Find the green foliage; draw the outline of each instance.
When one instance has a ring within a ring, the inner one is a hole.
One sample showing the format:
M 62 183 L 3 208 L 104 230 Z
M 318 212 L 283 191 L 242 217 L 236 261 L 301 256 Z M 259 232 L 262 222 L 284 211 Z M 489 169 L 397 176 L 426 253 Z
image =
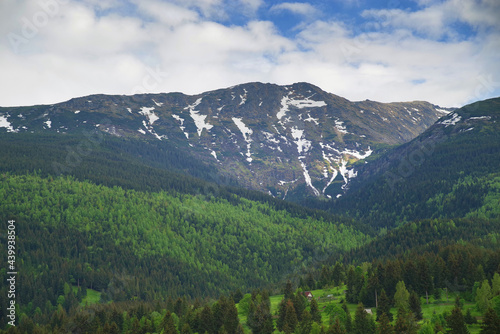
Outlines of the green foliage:
M 406 288 L 405 285 L 404 281 L 401 281 L 397 283 L 396 287 L 396 291 L 394 296 L 394 300 L 396 308 L 399 309 L 409 310 L 409 300 L 410 294 Z
M 477 308 L 480 312 L 484 312 L 490 307 L 491 289 L 488 280 L 484 280 L 481 285 L 481 287 L 477 290 L 476 295 L 476 304 Z
M 39 273 L 51 269 L 43 264 L 58 262 L 52 268 L 60 267 L 63 262 L 69 264 L 68 270 L 48 275 L 62 278 L 61 287 L 72 279 L 86 282 L 86 287 L 104 291 L 103 300 L 126 300 L 132 298 L 151 299 L 158 293 L 165 295 L 166 291 L 193 296 L 205 296 L 276 282 L 292 269 L 324 252 L 351 248 L 366 242 L 367 237 L 347 226 L 310 218 L 302 219 L 286 212 L 273 210 L 268 204 L 237 198 L 232 202 L 223 199 L 198 195 L 172 195 L 165 192 L 151 193 L 95 185 L 89 182 L 80 182 L 71 177 L 43 178 L 33 175 L 17 176 L 3 173 L 0 177 L 0 217 L 15 217 L 19 224 L 20 247 L 27 247 L 25 272 L 37 273 L 30 280 L 49 279 Z M 147 274 L 148 284 L 134 284 L 133 278 L 145 280 Z M 27 283 L 26 296 L 30 295 L 32 283 Z M 43 307 L 46 299 L 42 298 L 37 306 Z M 30 301 L 21 296 L 23 305 Z M 57 284 L 57 279 L 45 286 Z M 58 295 L 65 295 L 63 288 Z

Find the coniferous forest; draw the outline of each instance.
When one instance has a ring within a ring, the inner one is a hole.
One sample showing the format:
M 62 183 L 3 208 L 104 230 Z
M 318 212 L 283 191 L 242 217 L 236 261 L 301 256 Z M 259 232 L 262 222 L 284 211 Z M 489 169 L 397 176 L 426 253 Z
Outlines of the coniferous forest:
M 80 135 L 0 133 L 0 207 L 2 262 L 9 258 L 7 221 L 15 222 L 15 310 L 16 320 L 12 324 L 9 310 L 12 270 L 4 266 L 0 270 L 0 333 L 198 333 L 202 334 L 263 333 L 395 334 L 404 333 L 500 333 L 500 143 L 496 126 L 484 125 L 466 138 L 447 130 L 446 138 L 436 142 L 430 155 L 392 189 L 375 171 L 365 184 L 357 184 L 338 200 L 310 199 L 299 204 L 283 201 L 259 192 L 241 188 L 238 182 L 176 147 L 141 140 L 118 138 L 103 133 L 91 154 L 71 157 L 69 149 L 83 141 Z M 378 168 L 394 172 L 398 157 L 415 142 L 388 150 Z M 498 113 L 488 102 L 481 112 Z M 431 128 L 429 139 L 438 137 Z

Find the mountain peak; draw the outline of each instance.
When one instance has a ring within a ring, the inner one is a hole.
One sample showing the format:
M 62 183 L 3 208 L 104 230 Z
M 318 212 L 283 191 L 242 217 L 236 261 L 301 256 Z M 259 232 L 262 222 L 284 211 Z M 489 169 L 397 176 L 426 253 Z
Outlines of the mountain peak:
M 281 198 L 298 199 L 306 195 L 333 197 L 342 193 L 352 178 L 357 176 L 355 163 L 379 152 L 384 146 L 404 143 L 419 135 L 436 121 L 446 110 L 426 102 L 382 103 L 371 101 L 351 102 L 341 97 L 328 93 L 305 81 L 283 86 L 267 83 L 251 82 L 190 96 L 180 93 L 144 94 L 129 96 L 95 95 L 73 99 L 63 103 L 53 105 L 17 108 L 0 108 L 0 131 L 15 132 L 35 132 L 70 133 L 92 130 L 105 132 L 109 135 L 137 140 L 160 141 L 165 145 L 189 150 L 194 156 L 216 167 L 229 177 L 239 180 L 240 184 L 252 189 L 257 189 Z

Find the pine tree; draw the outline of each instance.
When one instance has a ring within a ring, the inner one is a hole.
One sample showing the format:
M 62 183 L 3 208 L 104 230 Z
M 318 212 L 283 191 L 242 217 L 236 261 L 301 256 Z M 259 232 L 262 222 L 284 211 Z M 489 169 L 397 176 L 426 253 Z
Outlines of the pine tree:
M 476 292 L 476 303 L 478 310 L 483 312 L 487 310 L 488 309 L 490 305 L 490 301 L 489 300 L 491 296 L 491 288 L 488 282 L 488 280 L 484 280 L 481 285 L 481 286 Z
M 356 334 L 368 334 L 372 333 L 373 334 L 375 333 L 375 328 L 370 322 L 369 316 L 365 310 L 363 304 L 359 303 L 356 310 L 354 322 L 353 327 L 353 333 Z
M 310 304 L 310 305 L 312 320 L 318 323 L 321 323 L 321 313 L 320 313 L 318 304 L 315 298 L 313 298 Z
M 402 307 L 401 306 L 398 310 L 396 322 L 394 329 L 396 333 L 415 334 L 417 333 L 417 326 L 413 313 L 406 308 Z
M 387 318 L 388 317 L 389 321 L 393 321 L 393 316 L 390 310 L 391 307 L 389 298 L 387 296 L 385 290 L 382 290 L 378 299 L 378 307 L 376 310 L 377 315 L 377 319 L 375 320 L 379 321 L 382 314 L 386 314 Z
M 422 312 L 420 299 L 416 292 L 412 291 L 409 298 L 409 307 L 411 311 L 412 311 L 414 315 L 416 320 L 418 321 L 423 319 L 423 315 Z
M 297 320 L 300 321 L 302 320 L 302 315 L 307 306 L 307 302 L 306 299 L 302 293 L 297 293 L 292 299 L 293 305 L 295 309 L 296 313 Z
M 349 311 L 347 305 L 345 298 L 342 303 L 342 308 L 346 314 L 345 327 L 346 331 L 349 333 L 351 332 L 352 328 L 352 319 Z
M 285 313 L 285 317 L 283 327 L 283 332 L 284 330 L 286 334 L 293 333 L 298 322 L 297 316 L 296 315 L 296 311 L 292 302 L 293 301 L 288 300 L 286 304 Z
M 249 326 L 254 334 L 271 334 L 274 330 L 274 326 L 271 314 L 266 302 L 261 302 L 257 307 L 251 318 L 248 318 L 247 322 Z
M 311 314 L 308 310 L 305 310 L 302 315 L 302 320 L 299 324 L 298 322 L 298 332 L 301 334 L 309 334 L 311 331 L 313 322 Z
M 475 324 L 477 323 L 477 319 L 476 318 L 472 316 L 470 307 L 468 308 L 464 317 L 464 319 L 465 323 L 470 325 L 471 324 Z
M 285 322 L 286 310 L 286 305 L 289 299 L 284 299 L 283 298 L 278 306 L 278 318 L 276 322 L 276 326 L 279 331 L 283 331 L 284 326 Z
M 290 280 L 288 280 L 285 287 L 284 292 L 284 299 L 291 299 L 293 296 L 293 289 L 292 284 Z
M 500 333 L 500 318 L 497 314 L 492 308 L 488 308 L 484 315 L 482 324 L 481 325 L 481 334 L 496 334 Z
M 386 313 L 382 313 L 379 318 L 378 320 L 379 324 L 377 330 L 377 334 L 392 334 L 394 333 L 394 329 L 390 322 L 390 320 L 387 315 Z
M 193 334 L 193 330 L 192 332 L 190 325 L 187 323 L 185 323 L 182 327 L 180 334 Z
M 458 334 L 468 334 L 469 332 L 466 326 L 462 312 L 460 308 L 459 307 L 455 307 L 450 314 L 447 319 L 448 327 L 449 325 L 450 329 L 447 333 Z
M 174 320 L 170 311 L 167 311 L 161 322 L 161 327 L 163 331 L 164 334 L 176 334 L 178 333 L 176 328 L 175 325 Z
M 396 291 L 394 296 L 394 300 L 396 308 L 399 309 L 403 309 L 407 310 L 409 307 L 409 298 L 410 294 L 406 288 L 404 281 L 399 281 L 396 286 Z
M 202 310 L 199 316 L 200 318 L 200 332 L 203 333 L 207 332 L 211 334 L 215 333 L 216 331 L 214 324 L 213 314 L 211 309 L 209 306 L 205 306 Z
M 347 332 L 341 324 L 339 318 L 337 317 L 335 321 L 330 327 L 327 332 L 327 334 L 347 334 Z
M 500 295 L 500 274 L 496 272 L 495 273 L 493 277 L 491 287 L 491 291 L 492 297 L 494 297 L 498 295 Z

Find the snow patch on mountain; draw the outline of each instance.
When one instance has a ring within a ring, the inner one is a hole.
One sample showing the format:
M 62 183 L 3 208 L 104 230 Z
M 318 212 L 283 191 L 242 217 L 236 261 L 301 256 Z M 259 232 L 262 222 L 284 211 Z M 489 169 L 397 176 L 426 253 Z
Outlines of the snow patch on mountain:
M 342 124 L 345 122 L 338 120 L 333 121 L 335 122 L 336 128 L 339 132 L 346 134 L 349 132 L 347 131 L 345 126 Z
M 444 120 L 441 122 L 436 123 L 438 124 L 445 125 L 445 127 L 447 127 L 451 125 L 454 125 L 461 120 L 461 116 L 458 114 L 454 113 L 451 118 Z
M 313 122 L 317 125 L 319 125 L 318 121 L 320 120 L 318 118 L 314 118 L 310 116 L 312 115 L 308 114 L 308 118 L 303 120 L 306 122 Z
M 303 169 L 303 173 L 306 183 L 313 191 L 315 195 L 316 196 L 320 196 L 320 192 L 313 186 L 310 175 L 304 162 L 302 161 L 300 161 L 301 165 Z
M 183 126 L 184 120 L 184 119 L 177 115 L 173 114 L 172 113 L 172 117 L 176 120 L 180 122 L 180 126 L 179 127 L 186 137 L 188 140 L 189 138 L 189 133 L 185 132 L 185 127 Z
M 347 154 L 355 157 L 360 160 L 366 159 L 366 158 L 370 156 L 373 152 L 369 146 L 368 149 L 364 154 L 354 150 L 345 149 L 340 153 L 345 154 Z
M 162 103 L 160 103 L 156 102 L 153 98 L 152 101 L 159 107 L 160 107 L 164 104 Z
M 491 120 L 491 116 L 479 116 L 477 117 L 470 117 L 469 120 Z
M 240 95 L 241 101 L 239 105 L 242 105 L 246 103 L 247 97 L 247 92 L 245 88 L 244 90 L 244 95 Z
M 156 108 L 152 107 L 150 108 L 146 107 L 142 107 L 140 112 L 139 113 L 147 117 L 150 125 L 154 125 L 152 124 L 159 119 L 159 117 L 155 115 L 153 111 Z
M 7 130 L 7 132 L 17 132 L 12 126 L 10 122 L 8 121 L 7 117 L 3 116 L 0 116 L 0 128 L 6 128 Z
M 291 129 L 292 135 L 297 146 L 297 150 L 299 154 L 302 154 L 308 152 L 311 147 L 312 142 L 303 138 L 304 130 L 299 130 L 299 129 L 295 127 Z
M 333 173 L 331 178 L 330 179 L 327 184 L 322 191 L 323 194 L 325 194 L 326 189 L 331 185 L 337 176 L 338 175 L 338 171 L 335 169 L 333 169 Z M 328 172 L 326 172 L 327 174 L 328 177 Z
M 239 118 L 233 117 L 232 119 L 242 134 L 247 144 L 247 154 L 246 152 L 247 159 L 245 159 L 249 162 L 252 162 L 251 153 L 251 144 L 252 140 L 250 136 L 251 135 L 253 134 L 253 131 L 244 124 L 241 118 Z
M 435 108 L 433 109 L 441 113 L 445 114 L 449 114 L 451 112 L 443 109 L 437 108 Z
M 289 111 L 289 105 L 288 107 L 289 98 L 286 96 L 282 98 L 281 103 L 281 107 L 277 114 L 276 113 L 276 117 L 280 120 L 285 116 L 287 111 Z
M 199 135 L 200 137 L 203 130 L 204 128 L 208 131 L 213 128 L 213 125 L 209 124 L 210 123 L 204 122 L 208 115 L 200 115 L 199 112 L 201 112 L 194 109 L 202 102 L 202 98 L 200 98 L 195 101 L 195 103 L 184 108 L 185 110 L 189 110 L 190 115 L 194 121 L 197 128 L 198 137 Z
M 322 101 L 318 101 L 310 100 L 306 98 L 307 99 L 299 100 L 289 100 L 289 104 L 294 106 L 295 107 L 300 109 L 305 108 L 309 108 L 322 107 L 327 105 L 326 102 Z
M 48 120 L 43 123 L 48 127 L 46 128 L 49 128 L 50 129 L 52 124 L 51 120 Z

